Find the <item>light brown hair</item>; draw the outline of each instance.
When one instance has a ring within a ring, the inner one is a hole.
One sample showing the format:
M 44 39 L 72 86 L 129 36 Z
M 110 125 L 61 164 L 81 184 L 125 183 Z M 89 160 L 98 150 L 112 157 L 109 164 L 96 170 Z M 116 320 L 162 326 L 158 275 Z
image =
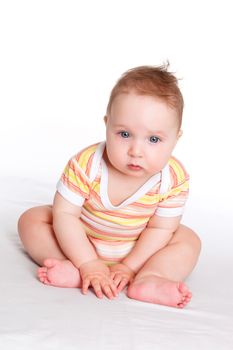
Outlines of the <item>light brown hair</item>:
M 165 65 L 159 66 L 141 66 L 130 69 L 123 74 L 112 89 L 107 108 L 107 114 L 109 115 L 113 101 L 119 94 L 132 92 L 140 95 L 144 95 L 153 96 L 159 98 L 169 105 L 169 107 L 174 108 L 177 112 L 179 120 L 179 127 L 181 126 L 184 103 L 182 94 L 178 86 L 178 81 L 174 74 L 168 71 L 169 62 Z

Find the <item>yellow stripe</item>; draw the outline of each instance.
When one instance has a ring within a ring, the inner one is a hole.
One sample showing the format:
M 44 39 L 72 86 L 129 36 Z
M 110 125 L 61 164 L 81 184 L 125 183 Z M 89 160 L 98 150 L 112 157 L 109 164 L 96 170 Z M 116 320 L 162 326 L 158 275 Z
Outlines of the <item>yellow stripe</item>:
M 158 203 L 160 199 L 160 195 L 158 194 L 156 194 L 152 196 L 146 195 L 144 195 L 141 199 L 140 197 L 137 201 L 137 203 L 141 203 L 147 205 L 154 204 Z
M 94 145 L 92 146 L 84 151 L 84 152 L 81 153 L 79 160 L 79 164 L 81 168 L 82 168 L 85 173 L 86 173 L 87 164 L 89 159 L 94 152 L 96 151 L 97 145 Z
M 173 169 L 177 177 L 178 181 L 179 182 L 183 182 L 185 179 L 185 173 L 183 169 L 179 163 L 173 158 L 172 157 L 169 161 L 169 164 Z
M 86 233 L 92 237 L 99 239 L 103 239 L 105 241 L 123 241 L 133 241 L 137 240 L 138 236 L 137 234 L 137 237 L 124 237 L 120 236 L 112 237 L 104 235 L 99 234 L 92 230 L 88 227 L 85 226 L 84 223 L 82 223 L 84 227 Z
M 93 215 L 103 220 L 105 220 L 112 223 L 116 223 L 119 225 L 131 227 L 132 226 L 139 226 L 143 225 L 148 222 L 148 217 L 140 218 L 131 218 L 133 217 L 126 218 L 116 217 L 111 215 L 107 215 L 102 212 L 92 212 L 92 216 Z
M 73 170 L 70 167 L 69 169 L 65 169 L 64 173 L 68 178 L 69 182 L 73 184 L 75 186 L 80 188 L 82 192 L 87 193 L 89 192 L 88 186 L 83 183 L 79 176 L 75 174 Z

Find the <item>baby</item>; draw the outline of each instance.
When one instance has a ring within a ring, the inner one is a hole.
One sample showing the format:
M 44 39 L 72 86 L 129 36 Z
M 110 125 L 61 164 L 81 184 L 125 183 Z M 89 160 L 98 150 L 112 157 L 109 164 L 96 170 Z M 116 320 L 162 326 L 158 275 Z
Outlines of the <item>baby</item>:
M 115 298 L 127 286 L 127 297 L 141 301 L 175 307 L 182 308 L 191 300 L 192 294 L 183 281 L 191 273 L 198 259 L 201 243 L 197 235 L 189 228 L 180 223 L 188 194 L 189 182 L 188 174 L 180 162 L 172 156 L 173 149 L 182 134 L 181 127 L 183 107 L 183 99 L 175 77 L 166 67 L 141 66 L 128 71 L 118 80 L 111 93 L 104 122 L 106 127 L 106 141 L 89 146 L 70 159 L 58 183 L 53 205 L 36 207 L 26 211 L 19 219 L 19 234 L 26 250 L 35 262 L 40 265 L 37 274 L 40 281 L 48 285 L 60 287 L 80 288 L 85 295 L 91 286 L 99 299 L 106 295 L 109 299 Z

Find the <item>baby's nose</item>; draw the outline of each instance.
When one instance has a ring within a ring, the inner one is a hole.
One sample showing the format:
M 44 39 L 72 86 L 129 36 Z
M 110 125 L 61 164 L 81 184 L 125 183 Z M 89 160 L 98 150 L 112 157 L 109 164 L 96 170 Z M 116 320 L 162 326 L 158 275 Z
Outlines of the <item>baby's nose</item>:
M 142 147 L 139 142 L 135 142 L 131 144 L 129 150 L 129 152 L 128 152 L 131 157 L 142 157 Z

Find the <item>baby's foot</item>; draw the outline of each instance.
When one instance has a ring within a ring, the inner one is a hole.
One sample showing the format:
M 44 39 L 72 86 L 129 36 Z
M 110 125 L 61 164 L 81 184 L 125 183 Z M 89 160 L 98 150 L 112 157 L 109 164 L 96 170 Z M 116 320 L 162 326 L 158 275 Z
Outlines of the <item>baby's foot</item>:
M 157 276 L 151 275 L 139 279 L 132 283 L 129 287 L 127 293 L 128 297 L 142 301 L 151 303 L 158 304 L 180 308 L 182 308 L 190 302 L 192 295 L 185 284 L 181 282 L 176 282 L 165 279 Z
M 80 275 L 78 270 L 69 260 L 47 259 L 44 262 L 44 266 L 38 268 L 37 275 L 40 281 L 45 284 L 60 287 L 65 287 L 70 288 L 79 287 L 81 283 Z

